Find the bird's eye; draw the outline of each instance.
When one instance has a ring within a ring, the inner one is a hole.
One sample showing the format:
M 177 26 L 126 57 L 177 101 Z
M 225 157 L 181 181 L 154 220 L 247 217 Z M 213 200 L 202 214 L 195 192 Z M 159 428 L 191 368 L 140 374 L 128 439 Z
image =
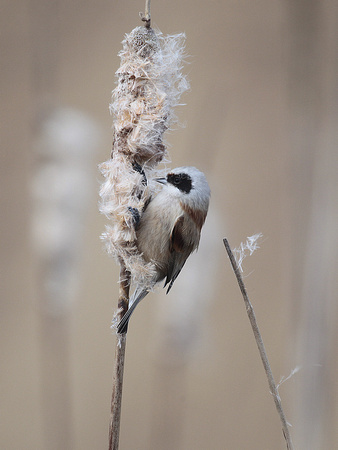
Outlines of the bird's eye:
M 179 175 L 175 175 L 174 178 L 174 182 L 175 184 L 179 184 L 180 180 L 180 176 Z

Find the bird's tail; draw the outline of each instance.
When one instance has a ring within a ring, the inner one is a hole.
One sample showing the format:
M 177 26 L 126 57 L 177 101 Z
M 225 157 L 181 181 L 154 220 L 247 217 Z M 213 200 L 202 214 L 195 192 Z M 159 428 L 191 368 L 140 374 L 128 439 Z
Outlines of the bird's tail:
M 139 290 L 136 290 L 133 295 L 130 304 L 129 308 L 120 321 L 117 326 L 117 333 L 122 334 L 127 332 L 128 324 L 130 318 L 134 310 L 140 301 L 147 295 L 149 291 L 147 290 L 142 290 L 140 293 Z M 132 299 L 135 298 L 135 300 Z

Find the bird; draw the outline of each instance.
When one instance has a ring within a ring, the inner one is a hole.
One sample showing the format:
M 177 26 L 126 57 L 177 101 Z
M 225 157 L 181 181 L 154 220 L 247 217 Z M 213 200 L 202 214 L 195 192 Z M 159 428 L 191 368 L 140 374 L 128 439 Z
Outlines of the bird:
M 202 227 L 205 221 L 209 207 L 210 189 L 205 175 L 195 167 L 186 166 L 173 169 L 164 177 L 154 179 L 163 186 L 158 193 L 150 200 L 139 219 L 136 228 L 136 246 L 146 262 L 152 262 L 156 270 L 156 274 L 153 280 L 153 286 L 159 282 L 165 280 L 164 287 L 167 287 L 167 295 L 181 271 L 189 255 L 198 248 Z M 117 333 L 122 334 L 127 332 L 128 324 L 131 315 L 139 303 L 149 292 L 149 287 L 137 286 L 131 298 L 129 308 L 117 325 Z

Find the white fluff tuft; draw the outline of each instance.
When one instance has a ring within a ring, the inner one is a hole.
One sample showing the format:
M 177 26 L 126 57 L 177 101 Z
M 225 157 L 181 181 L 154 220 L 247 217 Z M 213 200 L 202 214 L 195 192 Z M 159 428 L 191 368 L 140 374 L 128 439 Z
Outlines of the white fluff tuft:
M 301 366 L 296 366 L 290 373 L 287 377 L 283 376 L 281 378 L 278 385 L 277 386 L 277 391 L 283 383 L 287 381 L 301 370 Z
M 236 261 L 239 269 L 242 273 L 243 271 L 242 264 L 244 260 L 248 253 L 251 256 L 255 250 L 259 249 L 258 241 L 263 237 L 262 233 L 258 233 L 254 235 L 249 237 L 248 237 L 245 243 L 242 242 L 239 247 L 234 249 L 233 252 Z

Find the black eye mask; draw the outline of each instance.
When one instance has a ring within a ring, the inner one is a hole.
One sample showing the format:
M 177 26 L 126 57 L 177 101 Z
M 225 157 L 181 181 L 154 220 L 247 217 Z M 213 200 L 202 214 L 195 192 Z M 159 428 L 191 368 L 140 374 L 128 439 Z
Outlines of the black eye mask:
M 192 182 L 191 178 L 188 174 L 184 173 L 175 174 L 170 172 L 167 176 L 167 181 L 176 187 L 181 191 L 187 194 L 191 191 L 192 187 Z

